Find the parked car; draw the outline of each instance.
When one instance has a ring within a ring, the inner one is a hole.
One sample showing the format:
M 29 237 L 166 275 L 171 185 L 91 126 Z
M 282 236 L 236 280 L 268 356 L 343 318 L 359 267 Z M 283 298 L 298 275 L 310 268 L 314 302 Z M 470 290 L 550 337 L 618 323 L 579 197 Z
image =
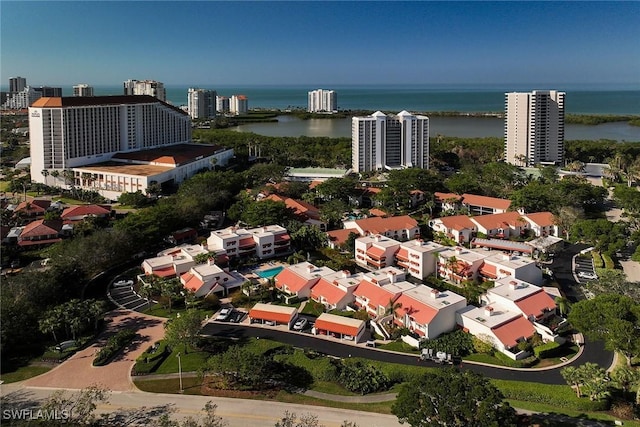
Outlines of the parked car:
M 301 318 L 297 319 L 293 326 L 293 329 L 296 330 L 300 331 L 305 329 L 308 323 L 308 320 L 305 318 Z
M 228 319 L 232 313 L 232 309 L 228 308 L 223 308 L 216 317 L 215 320 L 220 321 L 224 321 Z
M 126 287 L 133 286 L 133 280 L 127 279 L 123 279 L 118 281 L 113 284 L 114 288 L 122 287 Z
M 593 280 L 597 279 L 597 275 L 593 273 L 583 272 L 582 271 L 578 273 L 578 277 L 586 279 Z

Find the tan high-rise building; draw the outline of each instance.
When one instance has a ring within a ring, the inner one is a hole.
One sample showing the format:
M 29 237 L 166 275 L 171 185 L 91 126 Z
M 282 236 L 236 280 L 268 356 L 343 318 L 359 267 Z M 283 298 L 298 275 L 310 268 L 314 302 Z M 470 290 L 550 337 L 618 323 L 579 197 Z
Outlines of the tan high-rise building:
M 155 80 L 140 80 L 131 79 L 123 82 L 124 95 L 147 95 L 155 97 L 161 101 L 166 101 L 166 92 L 163 83 Z
M 532 166 L 537 164 L 546 163 L 562 164 L 564 157 L 564 103 L 565 93 L 554 90 L 535 90 L 531 92 L 510 92 L 505 94 L 505 121 L 504 160 L 509 163 L 520 166 Z
M 73 96 L 80 97 L 94 96 L 94 89 L 93 87 L 86 84 L 79 84 L 73 86 Z

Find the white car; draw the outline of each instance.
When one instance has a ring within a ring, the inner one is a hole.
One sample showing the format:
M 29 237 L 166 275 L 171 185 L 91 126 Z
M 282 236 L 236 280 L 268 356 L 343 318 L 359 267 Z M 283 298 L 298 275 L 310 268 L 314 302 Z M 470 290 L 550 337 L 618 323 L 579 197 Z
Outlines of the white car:
M 304 330 L 308 323 L 308 320 L 305 318 L 300 318 L 294 323 L 293 328 L 294 330 L 298 330 L 299 331 Z
M 590 280 L 594 280 L 597 279 L 597 275 L 593 273 L 583 272 L 579 272 L 578 275 L 578 277 Z
M 115 288 L 122 287 L 128 287 L 133 285 L 133 280 L 123 280 L 125 279 L 115 282 L 113 285 Z
M 223 321 L 227 320 L 230 316 L 232 312 L 232 310 L 228 308 L 223 308 L 216 317 L 215 320 L 219 321 Z

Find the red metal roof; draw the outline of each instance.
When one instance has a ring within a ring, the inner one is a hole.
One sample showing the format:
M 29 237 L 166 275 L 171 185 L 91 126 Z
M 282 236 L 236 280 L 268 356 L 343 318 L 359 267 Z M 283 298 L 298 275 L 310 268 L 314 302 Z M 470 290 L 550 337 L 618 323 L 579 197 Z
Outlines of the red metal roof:
M 346 296 L 347 292 L 330 282 L 324 279 L 320 279 L 313 287 L 311 290 L 311 294 L 312 298 L 316 299 L 320 299 L 320 297 L 324 297 L 324 298 L 329 304 L 336 305 Z
M 279 323 L 288 324 L 292 320 L 295 315 L 295 311 L 291 314 L 276 312 L 269 311 L 252 308 L 249 312 L 249 317 L 254 319 L 258 319 L 270 321 L 274 321 Z
M 394 303 L 394 305 L 399 304 L 403 305 L 395 310 L 395 312 L 398 317 L 403 317 L 408 314 L 417 323 L 423 325 L 427 325 L 435 318 L 439 311 L 428 305 L 405 294 L 401 294 Z
M 66 208 L 61 215 L 61 218 L 66 219 L 73 217 L 76 217 L 88 215 L 94 215 L 99 216 L 108 215 L 110 212 L 110 210 L 101 206 L 97 205 L 77 205 Z
M 352 326 L 332 321 L 326 319 L 318 318 L 315 323 L 315 328 L 318 330 L 322 330 L 335 333 L 344 335 L 357 336 L 359 331 L 362 326 Z
M 516 346 L 518 342 L 518 339 L 526 339 L 532 336 L 536 332 L 531 322 L 522 316 L 518 316 L 517 318 L 491 329 L 497 337 L 506 347 L 510 348 Z
M 556 305 L 553 299 L 541 288 L 539 291 L 515 302 L 519 309 L 528 317 L 530 316 L 539 317 L 546 311 L 552 311 L 556 309 Z

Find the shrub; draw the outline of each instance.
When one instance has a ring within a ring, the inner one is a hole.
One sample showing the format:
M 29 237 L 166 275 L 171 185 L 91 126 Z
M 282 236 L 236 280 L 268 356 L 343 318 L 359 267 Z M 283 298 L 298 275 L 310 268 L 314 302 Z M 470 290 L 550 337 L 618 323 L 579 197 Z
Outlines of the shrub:
M 156 370 L 163 362 L 170 353 L 170 352 L 165 341 L 160 341 L 149 348 L 136 359 L 136 363 L 133 368 L 132 375 L 145 375 L 156 371 Z
M 557 343 L 552 341 L 547 343 L 534 347 L 533 351 L 535 356 L 541 359 L 552 357 L 556 354 L 561 345 Z
M 604 266 L 604 262 L 599 252 L 595 251 L 593 251 L 591 252 L 593 259 L 595 269 L 596 268 L 603 268 Z
M 372 365 L 359 361 L 344 362 L 338 367 L 339 373 L 338 380 L 340 384 L 350 391 L 366 394 L 388 389 L 390 382 L 389 377 L 379 369 Z
M 450 333 L 444 334 L 433 340 L 428 340 L 420 342 L 420 348 L 429 348 L 436 352 L 441 351 L 454 355 L 462 357 L 469 355 L 474 351 L 474 347 L 472 335 L 461 330 L 457 330 Z
M 214 294 L 207 294 L 202 301 L 202 308 L 206 309 L 210 309 L 217 310 L 220 306 L 220 302 L 218 296 Z
M 102 366 L 108 364 L 113 357 L 121 350 L 133 340 L 136 335 L 136 331 L 129 329 L 125 329 L 120 331 L 115 335 L 109 338 L 106 345 L 99 351 L 93 362 L 93 366 Z

